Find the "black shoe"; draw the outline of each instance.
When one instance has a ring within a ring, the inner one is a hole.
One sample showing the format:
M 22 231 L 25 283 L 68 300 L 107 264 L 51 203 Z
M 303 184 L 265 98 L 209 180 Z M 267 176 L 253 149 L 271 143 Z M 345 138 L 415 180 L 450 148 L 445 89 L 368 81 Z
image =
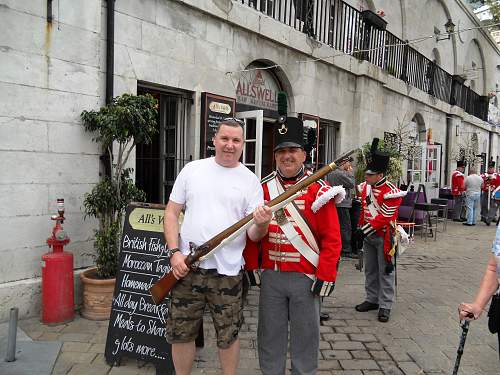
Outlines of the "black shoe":
M 485 220 L 485 224 L 488 226 L 490 226 L 491 222 L 490 220 Z
M 463 225 L 469 226 L 473 226 L 475 224 L 471 224 L 464 222 Z
M 460 219 L 453 219 L 454 222 L 462 222 L 462 220 Z
M 329 314 L 325 312 L 321 312 L 320 315 L 320 321 L 326 321 L 330 319 L 330 318 Z
M 380 308 L 378 312 L 378 319 L 380 322 L 384 322 L 384 323 L 389 321 L 390 313 L 390 309 L 388 309 Z
M 355 306 L 355 310 L 359 312 L 365 312 L 373 310 L 377 310 L 379 307 L 379 305 L 377 304 L 366 301 L 364 301 L 364 302 Z

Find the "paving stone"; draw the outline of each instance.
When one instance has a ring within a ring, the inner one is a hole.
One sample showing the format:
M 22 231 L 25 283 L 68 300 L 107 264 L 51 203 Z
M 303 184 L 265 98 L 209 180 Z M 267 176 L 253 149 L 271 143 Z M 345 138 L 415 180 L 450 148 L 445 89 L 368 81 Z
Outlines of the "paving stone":
M 66 352 L 66 351 L 71 352 L 88 352 L 92 345 L 91 343 L 79 342 L 75 342 L 67 341 L 69 342 L 64 342 L 62 346 L 61 351 Z
M 346 335 L 348 334 L 333 333 L 329 334 L 322 334 L 323 340 L 332 341 L 348 341 L 349 339 L 350 338 Z
M 328 359 L 330 360 L 319 360 L 318 365 L 318 369 L 321 370 L 337 370 L 341 369 L 339 362 L 336 360 Z
M 327 341 L 322 341 L 324 340 L 320 341 L 319 345 L 319 349 L 322 350 L 327 349 L 331 349 L 331 346 L 329 342 Z
M 369 320 L 363 319 L 349 319 L 344 322 L 346 322 L 348 326 L 369 327 L 373 326 L 373 322 Z
M 332 347 L 335 351 L 336 349 L 343 350 L 364 350 L 365 346 L 360 342 L 348 341 L 340 341 L 332 343 Z
M 335 327 L 335 332 L 338 333 L 343 333 L 347 334 L 351 333 L 361 333 L 361 331 L 359 327 L 349 326 L 345 327 Z
M 89 333 L 64 333 L 60 335 L 59 340 L 64 342 L 68 341 L 79 342 L 88 343 L 91 339 L 93 335 Z
M 398 362 L 397 364 L 400 369 L 402 370 L 403 374 L 408 375 L 419 375 L 423 374 L 423 370 L 413 362 Z
M 321 325 L 320 328 L 320 333 L 332 333 L 334 331 L 333 327 L 329 326 L 325 326 Z
M 379 351 L 384 349 L 384 346 L 381 344 L 377 342 L 367 342 L 366 344 L 365 342 L 365 347 L 369 350 L 374 350 Z
M 85 364 L 75 364 L 67 374 L 68 375 L 98 375 L 96 374 L 102 375 L 100 374 L 105 375 L 109 373 L 110 373 L 111 367 L 106 365 L 90 364 L 91 365 Z
M 362 359 L 353 359 L 351 360 L 341 360 L 339 361 L 342 368 L 346 370 L 371 370 L 380 369 L 380 368 L 376 361 L 372 360 Z
M 369 342 L 376 342 L 377 340 L 375 336 L 371 334 L 349 334 L 349 336 L 352 341 Z
M 61 352 L 59 355 L 58 360 L 64 360 L 69 363 L 80 364 L 89 364 L 93 361 L 96 356 L 96 353 L 92 353 L 72 352 Z
M 350 352 L 355 359 L 372 359 L 372 357 L 368 351 L 364 350 L 352 350 Z
M 412 361 L 412 358 L 404 351 L 399 348 L 390 347 L 386 347 L 386 351 L 390 354 L 394 361 L 399 362 L 408 361 Z
M 391 358 L 389 354 L 385 351 L 381 350 L 370 350 L 369 352 L 372 357 L 376 360 L 390 360 Z
M 352 359 L 352 356 L 348 350 L 321 350 L 322 355 L 324 359 Z

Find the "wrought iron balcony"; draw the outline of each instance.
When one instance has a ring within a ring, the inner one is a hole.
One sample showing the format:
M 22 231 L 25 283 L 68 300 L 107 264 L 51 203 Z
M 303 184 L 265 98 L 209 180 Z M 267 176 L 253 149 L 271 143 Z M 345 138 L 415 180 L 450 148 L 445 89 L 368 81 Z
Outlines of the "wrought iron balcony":
M 391 75 L 443 101 L 463 108 L 466 112 L 487 122 L 488 101 L 461 82 L 456 81 L 450 74 L 402 40 L 385 29 L 385 21 L 373 12 L 367 11 L 361 12 L 341 0 L 236 0 L 272 18 L 306 34 L 310 37 L 335 49 L 371 63 L 378 66 Z

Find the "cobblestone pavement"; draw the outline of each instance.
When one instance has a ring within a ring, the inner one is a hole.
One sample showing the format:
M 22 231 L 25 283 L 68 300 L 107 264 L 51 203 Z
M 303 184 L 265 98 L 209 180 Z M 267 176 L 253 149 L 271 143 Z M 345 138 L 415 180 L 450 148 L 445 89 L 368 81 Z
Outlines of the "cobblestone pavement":
M 430 238 L 426 243 L 417 236 L 415 242 L 398 261 L 398 288 L 396 301 L 389 323 L 377 322 L 376 311 L 361 313 L 354 311 L 354 305 L 364 300 L 363 275 L 354 268 L 355 261 L 350 259 L 342 262 L 334 296 L 324 300 L 323 310 L 330 313 L 330 320 L 322 323 L 321 332 L 319 374 L 372 375 L 381 374 L 452 374 L 461 331 L 457 319 L 458 302 L 471 300 L 478 286 L 488 258 L 495 232 L 494 227 L 487 227 L 482 223 L 471 229 L 449 221 L 447 233 L 438 233 L 437 242 Z M 119 367 L 110 368 L 104 361 L 104 349 L 108 322 L 94 322 L 78 317 L 71 323 L 53 327 L 43 326 L 36 318 L 20 321 L 20 326 L 32 339 L 46 341 L 58 340 L 63 343 L 52 374 L 80 375 L 85 374 L 155 374 L 154 368 L 129 359 Z M 486 313 L 477 321 L 471 323 L 459 374 L 466 375 L 492 375 L 500 373 L 496 337 L 488 332 Z M 245 310 L 245 324 L 241 333 L 241 357 L 239 374 L 259 374 L 256 344 L 258 290 L 251 290 Z M 214 330 L 206 316 L 205 333 L 205 348 L 199 350 L 193 374 L 220 374 L 214 339 Z

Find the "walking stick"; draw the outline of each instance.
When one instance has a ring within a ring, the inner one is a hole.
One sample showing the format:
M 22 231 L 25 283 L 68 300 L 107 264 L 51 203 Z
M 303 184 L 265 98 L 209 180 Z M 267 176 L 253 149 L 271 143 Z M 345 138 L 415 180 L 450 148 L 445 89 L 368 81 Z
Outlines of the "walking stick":
M 457 375 L 460 363 L 460 362 L 463 352 L 466 339 L 469 328 L 470 320 L 465 320 L 461 325 L 462 330 L 462 334 L 461 334 L 459 346 L 457 350 L 457 355 L 453 372 L 453 375 Z

